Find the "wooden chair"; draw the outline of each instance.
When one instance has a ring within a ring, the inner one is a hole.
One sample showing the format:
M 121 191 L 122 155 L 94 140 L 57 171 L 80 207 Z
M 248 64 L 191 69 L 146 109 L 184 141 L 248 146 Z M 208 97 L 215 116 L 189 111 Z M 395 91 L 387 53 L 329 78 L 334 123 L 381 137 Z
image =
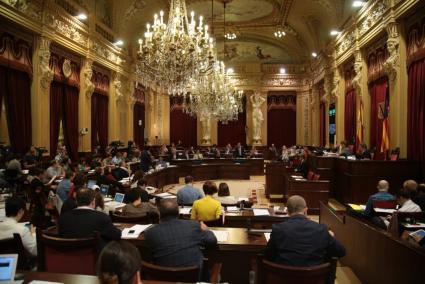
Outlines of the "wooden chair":
M 314 174 L 313 179 L 315 181 L 319 180 L 320 179 L 320 175 L 318 174 Z
M 405 222 L 408 223 L 408 219 L 413 219 L 416 221 L 421 220 L 421 221 L 425 220 L 425 212 L 400 212 L 396 211 L 394 212 L 393 212 L 391 220 L 389 225 L 388 230 L 394 237 L 400 237 L 403 232 L 404 228 L 403 224 L 401 223 Z
M 307 175 L 307 179 L 309 180 L 313 180 L 315 173 L 313 171 L 309 171 Z
M 19 234 L 15 233 L 14 233 L 12 238 L 11 238 L 0 240 L 0 254 L 18 254 L 18 258 L 17 269 L 27 271 L 31 269 L 32 268 L 31 261 L 29 254 L 28 254 L 23 245 L 22 240 Z
M 397 204 L 396 200 L 374 200 L 373 203 L 373 208 L 391 209 L 395 209 Z
M 194 283 L 198 282 L 200 273 L 200 269 L 198 266 L 182 267 L 175 268 L 169 267 L 165 267 L 156 265 L 146 262 L 142 260 L 141 265 L 141 278 L 144 280 L 169 281 L 167 282 L 181 282 Z
M 94 275 L 96 274 L 96 264 L 99 252 L 100 238 L 98 233 L 94 234 L 94 236 L 85 238 L 62 238 L 54 235 L 50 232 L 37 229 L 38 268 L 39 271 L 42 271 L 58 273 L 83 274 Z
M 319 265 L 308 267 L 299 267 L 277 264 L 264 259 L 262 255 L 257 257 L 257 264 L 258 268 L 257 275 L 257 283 L 260 284 L 330 284 L 334 283 L 336 272 L 336 259 L 332 259 L 330 262 Z
M 120 223 L 141 224 L 149 224 L 158 223 L 159 217 L 157 214 L 149 214 L 138 216 L 128 216 L 117 214 L 109 210 L 109 214 L 111 219 L 113 223 Z

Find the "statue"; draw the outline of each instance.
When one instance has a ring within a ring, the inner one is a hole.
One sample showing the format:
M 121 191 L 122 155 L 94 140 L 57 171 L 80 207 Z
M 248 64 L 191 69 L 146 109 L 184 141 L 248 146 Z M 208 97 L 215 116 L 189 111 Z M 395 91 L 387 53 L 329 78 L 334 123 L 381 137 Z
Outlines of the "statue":
M 255 92 L 250 98 L 252 105 L 253 110 L 252 111 L 253 133 L 253 143 L 256 144 L 261 144 L 261 133 L 262 123 L 264 119 L 262 114 L 261 107 L 265 100 L 258 92 Z
M 83 77 L 83 83 L 86 90 L 85 92 L 87 97 L 90 98 L 93 93 L 95 89 L 95 86 L 93 82 L 92 81 L 93 72 L 92 67 L 92 62 L 91 60 L 87 60 L 85 65 L 84 66 L 82 71 Z
M 333 98 L 337 100 L 339 97 L 338 91 L 339 87 L 339 84 L 340 78 L 336 70 L 333 77 L 333 79 L 331 93 L 331 95 Z
M 397 70 L 399 58 L 398 50 L 398 46 L 399 44 L 398 39 L 394 38 L 389 38 L 387 42 L 387 47 L 389 54 L 389 56 L 386 61 L 385 61 L 383 66 L 386 73 L 391 81 L 394 81 L 397 75 Z
M 50 44 L 50 40 L 41 37 L 39 54 L 40 62 L 40 80 L 41 86 L 44 90 L 48 90 L 50 88 L 50 84 L 53 79 L 54 73 L 50 68 L 50 52 L 49 48 Z
M 120 79 L 120 75 L 117 74 L 115 77 L 113 84 L 115 92 L 116 99 L 119 100 L 122 98 L 123 98 L 122 90 L 122 84 Z
M 201 126 L 202 130 L 202 144 L 210 144 L 211 142 L 211 115 L 209 112 L 203 111 L 205 112 L 201 112 L 200 117 Z
M 352 84 L 356 92 L 356 95 L 361 96 L 362 96 L 361 86 L 362 74 L 361 75 L 362 67 L 362 63 L 361 61 L 357 61 L 354 63 L 354 67 L 355 75 L 352 81 Z

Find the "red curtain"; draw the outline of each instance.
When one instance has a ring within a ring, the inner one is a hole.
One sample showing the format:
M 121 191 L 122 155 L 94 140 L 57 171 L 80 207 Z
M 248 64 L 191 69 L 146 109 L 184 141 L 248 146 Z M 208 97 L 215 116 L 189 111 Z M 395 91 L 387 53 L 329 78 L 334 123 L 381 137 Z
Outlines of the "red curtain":
M 134 142 L 137 144 L 136 145 L 140 147 L 144 145 L 144 139 L 145 119 L 145 108 L 144 104 L 137 103 L 134 105 L 133 118 Z
M 7 122 L 11 147 L 13 152 L 21 153 L 25 153 L 31 148 L 32 134 L 31 107 L 31 79 L 28 73 L 0 66 L 0 74 L 2 86 L 0 90 L 3 94 L 6 111 Z
M 379 153 L 382 140 L 382 126 L 383 120 L 382 113 L 384 110 L 384 105 L 387 87 L 388 82 L 386 77 L 372 82 L 369 86 L 369 93 L 371 97 L 371 106 L 370 129 L 370 149 L 376 148 L 377 150 L 375 153 L 375 159 L 383 159 L 385 156 L 380 157 Z
M 354 144 L 356 132 L 356 95 L 355 91 L 352 89 L 348 91 L 347 92 L 345 98 L 345 114 L 344 123 L 345 135 L 345 139 L 349 144 L 353 143 Z
M 196 118 L 184 113 L 181 108 L 173 108 L 170 113 L 170 143 L 177 143 L 180 139 L 184 147 L 185 146 L 197 146 L 197 122 Z
M 226 146 L 228 142 L 232 145 L 236 145 L 239 141 L 242 145 L 246 144 L 246 129 L 245 131 L 246 123 L 246 114 L 244 110 L 243 112 L 238 114 L 238 120 L 234 121 L 231 121 L 226 124 L 219 122 L 218 125 L 218 146 Z
M 423 173 L 425 176 L 425 165 L 424 167 L 425 159 L 425 58 L 410 64 L 408 71 L 408 123 L 407 127 L 408 147 L 407 151 L 408 159 L 421 161 Z
M 288 147 L 292 146 L 296 144 L 296 111 L 291 108 L 284 109 L 280 108 L 275 109 L 268 110 L 267 129 L 267 134 L 268 144 L 270 145 L 273 143 L 278 147 L 285 145 Z
M 6 91 L 6 77 L 5 68 L 1 66 L 0 67 L 0 117 L 1 119 L 2 106 L 4 94 Z
M 53 157 L 56 154 L 58 141 L 60 130 L 60 122 L 62 117 L 63 95 L 63 86 L 60 82 L 53 81 L 50 86 L 50 152 Z
M 92 103 L 91 104 L 91 127 L 92 133 L 91 137 L 92 147 L 100 146 L 103 151 L 108 145 L 108 97 L 94 92 L 91 99 Z
M 320 146 L 324 147 L 326 144 L 326 105 L 324 102 L 320 102 Z
M 63 107 L 63 111 L 62 115 L 65 143 L 72 161 L 78 161 L 78 148 L 79 144 L 78 140 L 79 138 L 78 115 L 79 90 L 75 87 L 67 86 L 67 84 L 64 88 Z

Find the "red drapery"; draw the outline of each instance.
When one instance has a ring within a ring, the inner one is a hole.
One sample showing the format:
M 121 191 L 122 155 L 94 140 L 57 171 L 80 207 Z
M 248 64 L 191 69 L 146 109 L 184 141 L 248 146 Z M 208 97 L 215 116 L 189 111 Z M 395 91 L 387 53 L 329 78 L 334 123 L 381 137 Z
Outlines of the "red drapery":
M 0 65 L 0 77 L 2 77 L 3 84 L 2 89 L 6 111 L 7 123 L 11 147 L 13 152 L 21 153 L 25 153 L 31 148 L 32 134 L 31 109 L 31 80 L 29 74 L 18 70 L 6 68 Z
M 138 147 L 139 145 L 139 147 L 144 145 L 144 139 L 145 119 L 145 108 L 144 104 L 137 103 L 134 105 L 133 118 L 134 139 L 134 141 Z
M 92 148 L 93 150 L 96 146 L 100 146 L 103 151 L 108 145 L 108 102 L 109 100 L 107 96 L 97 93 L 93 93 L 91 100 L 91 140 Z
M 196 118 L 184 113 L 181 108 L 176 108 L 171 110 L 170 117 L 170 143 L 177 143 L 180 139 L 183 146 L 197 146 L 197 122 Z
M 326 144 L 326 105 L 324 102 L 320 102 L 320 146 L 324 147 Z
M 246 143 L 246 118 L 245 105 L 244 107 L 244 111 L 238 114 L 238 120 L 229 122 L 225 124 L 218 122 L 218 146 L 226 146 L 228 142 L 232 145 L 235 145 L 240 142 L 244 146 Z
M 296 144 L 296 112 L 294 109 L 289 108 L 285 109 L 272 109 L 268 111 L 267 128 L 267 133 L 268 145 L 274 143 L 278 147 L 285 145 L 288 147 L 292 146 Z
M 370 128 L 370 149 L 376 148 L 375 159 L 383 159 L 385 156 L 379 155 L 382 138 L 382 127 L 383 119 L 382 114 L 384 110 L 384 105 L 387 87 L 388 82 L 386 77 L 372 82 L 369 86 L 369 93 L 371 97 L 371 105 Z

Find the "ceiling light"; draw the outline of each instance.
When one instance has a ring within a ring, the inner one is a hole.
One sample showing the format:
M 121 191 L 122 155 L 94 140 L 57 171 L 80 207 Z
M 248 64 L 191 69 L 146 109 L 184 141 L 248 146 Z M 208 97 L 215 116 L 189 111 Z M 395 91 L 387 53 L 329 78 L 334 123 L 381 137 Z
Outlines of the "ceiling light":
M 226 39 L 233 40 L 237 38 L 237 35 L 234 33 L 227 33 L 225 36 Z
M 331 30 L 330 33 L 331 36 L 335 36 L 339 34 L 341 32 L 337 30 Z
M 87 15 L 85 13 L 81 13 L 77 15 L 76 18 L 80 20 L 86 20 L 87 19 Z
M 228 68 L 227 70 L 227 74 L 233 74 L 234 73 L 234 69 L 232 68 Z
M 274 36 L 278 38 L 281 38 L 285 36 L 287 34 L 283 31 L 279 30 L 278 31 L 274 33 Z
M 124 41 L 120 39 L 118 40 L 113 44 L 117 46 L 122 46 L 124 43 Z
M 355 0 L 357 1 L 353 1 L 352 6 L 355 7 L 361 7 L 365 5 L 366 3 L 365 1 Z
M 312 57 L 316 58 L 318 55 L 316 52 L 312 52 L 311 56 L 312 54 Z
M 284 68 L 280 68 L 280 74 L 285 74 L 286 73 L 286 69 Z

